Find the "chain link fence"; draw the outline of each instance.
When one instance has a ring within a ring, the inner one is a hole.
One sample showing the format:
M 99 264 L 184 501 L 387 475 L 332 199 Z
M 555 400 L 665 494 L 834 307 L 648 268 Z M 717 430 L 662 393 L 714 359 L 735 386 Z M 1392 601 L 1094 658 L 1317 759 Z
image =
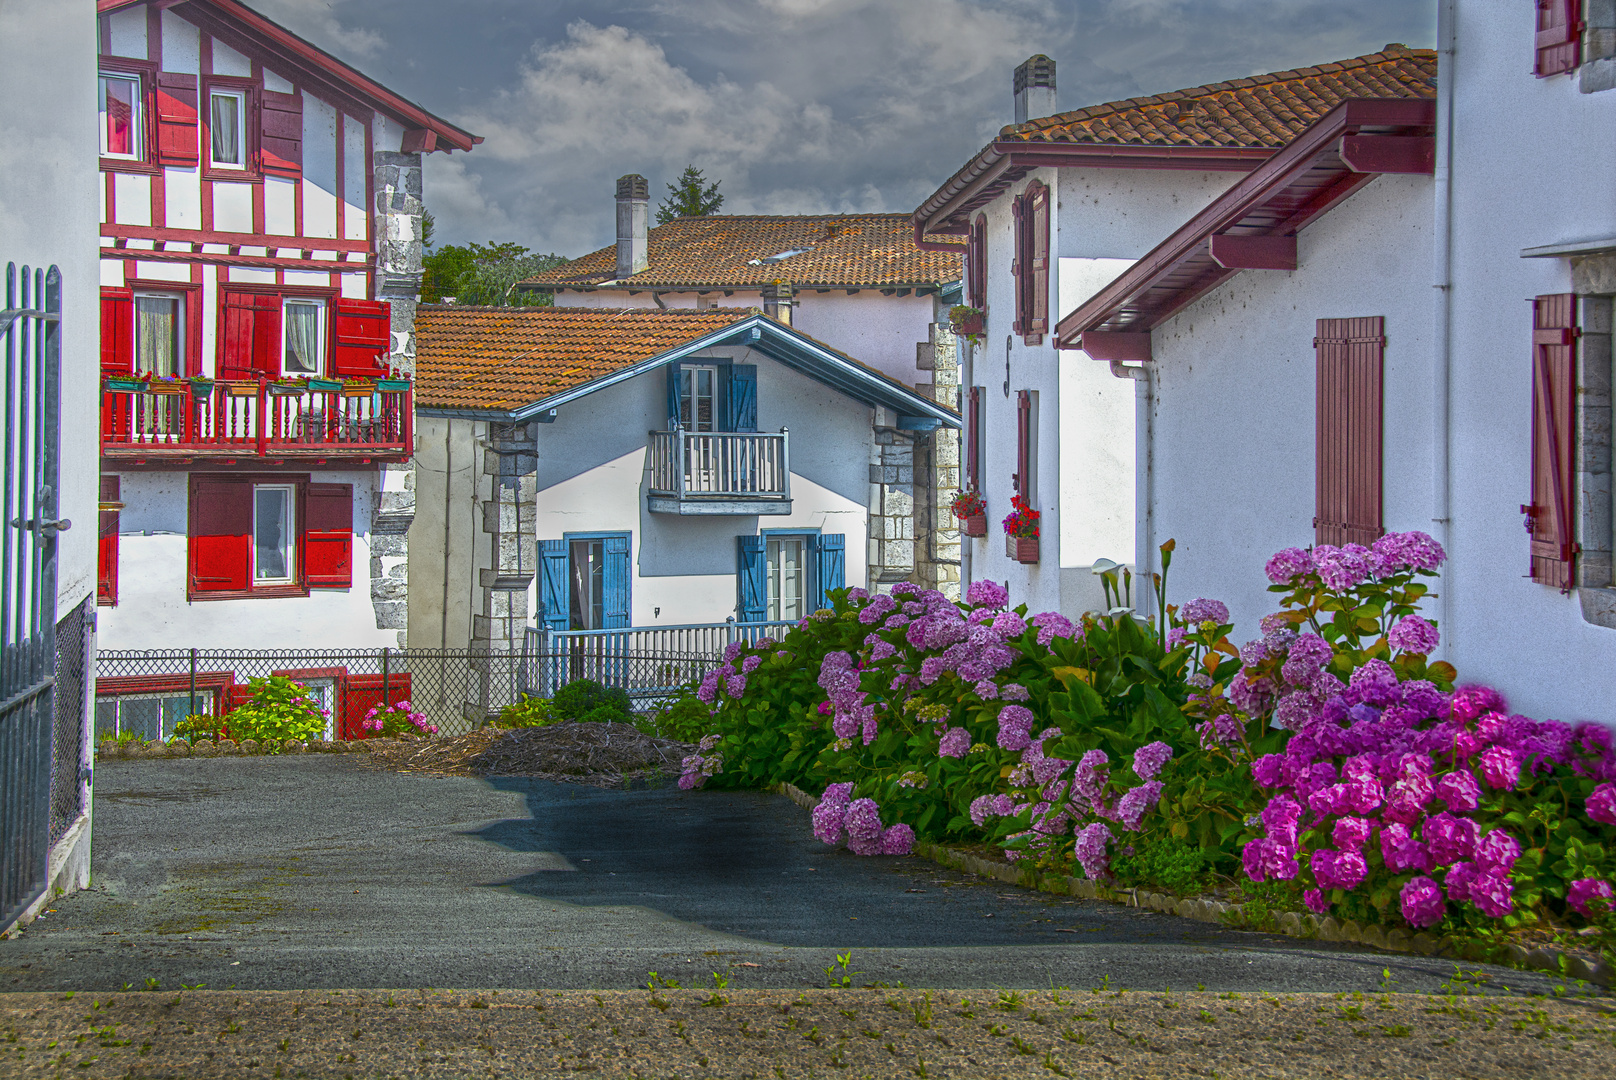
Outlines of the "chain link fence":
M 50 787 L 50 842 L 54 845 L 71 827 L 85 809 L 87 755 L 84 740 L 91 640 L 90 626 L 95 599 L 90 595 L 57 623 L 55 642 L 52 748 L 52 769 Z

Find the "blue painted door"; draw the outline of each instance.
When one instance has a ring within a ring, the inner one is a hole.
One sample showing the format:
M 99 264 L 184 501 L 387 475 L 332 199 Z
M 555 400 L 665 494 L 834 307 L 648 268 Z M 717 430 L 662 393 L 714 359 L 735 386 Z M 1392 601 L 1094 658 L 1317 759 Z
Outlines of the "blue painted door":
M 766 560 L 765 541 L 762 536 L 738 536 L 737 586 L 738 590 L 737 619 L 741 622 L 760 622 L 765 620 L 767 599 L 766 586 Z

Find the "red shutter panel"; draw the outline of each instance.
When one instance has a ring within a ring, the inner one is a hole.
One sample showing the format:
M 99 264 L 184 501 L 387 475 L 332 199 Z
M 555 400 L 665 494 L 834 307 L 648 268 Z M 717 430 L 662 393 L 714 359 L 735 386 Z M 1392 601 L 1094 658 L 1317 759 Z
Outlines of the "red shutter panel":
M 310 483 L 307 488 L 305 516 L 304 555 L 305 581 L 310 588 L 348 588 L 352 586 L 353 506 L 353 485 Z
M 386 374 L 391 341 L 389 303 L 340 297 L 333 303 L 333 320 L 331 370 L 335 376 L 377 377 Z
M 966 422 L 966 440 L 965 485 L 968 490 L 980 491 L 979 462 L 981 439 L 981 387 L 971 386 L 968 391 Z
M 252 484 L 247 482 L 193 478 L 191 482 L 189 517 L 189 581 L 191 594 L 246 591 L 249 583 L 250 541 L 252 514 Z
M 157 124 L 157 161 L 161 165 L 194 166 L 199 163 L 197 77 L 193 74 L 159 72 L 156 81 L 155 108 Z
M 1014 239 L 1014 260 L 1012 264 L 1014 306 L 1012 332 L 1018 335 L 1025 334 L 1026 303 L 1025 268 L 1027 255 L 1026 248 L 1025 201 L 1023 196 L 1016 196 L 1012 203 L 1012 224 Z
M 1573 513 L 1574 504 L 1575 360 L 1575 297 L 1571 294 L 1540 296 L 1534 302 L 1532 389 L 1533 410 L 1531 455 L 1532 465 L 1531 503 L 1524 508 L 1530 537 L 1530 576 L 1537 582 L 1567 591 L 1572 587 L 1575 552 Z
M 1031 404 L 1029 391 L 1020 389 L 1017 393 L 1017 470 L 1014 487 L 1024 504 L 1029 504 L 1030 489 L 1031 427 Z
M 987 243 L 987 227 L 986 216 L 979 214 L 972 223 L 967 258 L 968 292 L 968 305 L 979 310 L 986 310 Z
M 133 297 L 131 289 L 102 287 L 101 292 L 101 364 L 103 373 L 110 375 L 128 375 L 133 373 Z
M 280 297 L 266 294 L 225 291 L 222 295 L 223 330 L 220 349 L 219 377 L 226 379 L 256 379 L 261 375 L 273 377 L 280 373 Z
M 1050 191 L 1045 185 L 1037 184 L 1031 194 L 1031 204 L 1027 229 L 1029 236 L 1030 265 L 1028 279 L 1027 315 L 1025 320 L 1028 344 L 1040 344 L 1043 336 L 1048 330 L 1048 304 L 1050 225 Z
M 1581 37 L 1584 26 L 1581 16 L 1581 0 L 1536 0 L 1535 75 L 1540 78 L 1572 71 L 1580 64 Z
M 303 106 L 300 94 L 283 94 L 266 90 L 260 94 L 260 141 L 259 150 L 261 171 L 266 174 L 294 178 L 301 177 L 303 128 L 302 117 Z
M 1316 543 L 1336 545 L 1351 543 L 1367 545 L 1382 534 L 1384 318 L 1318 319 L 1316 339 Z
M 116 507 L 120 497 L 120 476 L 103 476 L 100 480 L 99 498 L 101 505 L 98 516 L 98 551 L 97 604 L 103 606 L 115 606 L 117 602 L 120 511 Z

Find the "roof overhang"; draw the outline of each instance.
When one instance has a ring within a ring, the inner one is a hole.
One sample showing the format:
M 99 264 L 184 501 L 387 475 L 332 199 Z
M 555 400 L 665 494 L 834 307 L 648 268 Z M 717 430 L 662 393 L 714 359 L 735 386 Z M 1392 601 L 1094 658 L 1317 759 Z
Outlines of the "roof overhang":
M 1436 105 L 1431 99 L 1351 99 L 1342 103 L 1234 185 L 1116 279 L 1057 324 L 1056 348 L 1083 348 L 1097 359 L 1149 360 L 1149 332 L 1179 310 L 1244 269 L 1295 269 L 1295 237 L 1301 230 L 1382 173 L 1433 173 Z
M 236 0 L 97 0 L 98 15 L 147 2 L 161 9 L 170 9 L 246 55 L 269 49 L 282 56 L 291 73 L 315 95 L 358 113 L 378 109 L 399 119 L 406 127 L 406 148 L 415 151 L 468 151 L 484 139 L 461 129 L 391 91 L 335 57 Z
M 663 366 L 717 347 L 744 346 L 763 354 L 869 406 L 885 408 L 897 416 L 899 428 L 919 430 L 961 426 L 960 415 L 766 315 L 756 314 L 704 335 L 631 366 L 510 410 L 445 409 L 417 403 L 416 412 L 421 415 L 517 423 L 538 419 L 561 406 Z
M 1519 255 L 1523 258 L 1548 258 L 1563 257 L 1567 258 L 1609 254 L 1616 252 L 1616 237 L 1607 237 L 1576 241 L 1563 242 L 1524 248 Z
M 970 213 L 996 198 L 1016 182 L 1036 168 L 1106 168 L 1178 170 L 1249 171 L 1276 152 L 1270 148 L 1258 148 L 1067 143 L 1031 143 L 1020 139 L 994 140 L 921 205 L 913 215 L 915 242 L 924 250 L 957 250 L 958 244 L 939 244 L 926 236 L 968 236 Z

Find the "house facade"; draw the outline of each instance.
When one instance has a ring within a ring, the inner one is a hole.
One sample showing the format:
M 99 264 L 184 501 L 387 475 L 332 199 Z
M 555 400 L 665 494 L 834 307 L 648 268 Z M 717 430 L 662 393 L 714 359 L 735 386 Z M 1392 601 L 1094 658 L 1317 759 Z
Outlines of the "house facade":
M 429 113 L 234 0 L 99 0 L 101 396 L 100 640 L 109 649 L 374 647 L 404 643 L 406 539 L 412 504 L 414 313 L 421 278 L 422 154 L 470 149 L 480 139 Z
M 1426 610 L 1444 635 L 1440 653 L 1467 680 L 1498 686 L 1514 709 L 1534 716 L 1612 721 L 1613 677 L 1609 414 L 1611 301 L 1616 291 L 1616 220 L 1610 195 L 1616 30 L 1604 5 L 1568 2 L 1505 11 L 1477 0 L 1440 5 L 1440 94 L 1416 115 L 1405 102 L 1346 101 L 1188 222 L 1056 326 L 1059 345 L 1152 371 L 1154 426 L 1149 516 L 1157 536 L 1177 538 L 1172 597 L 1217 596 L 1244 627 L 1273 607 L 1261 561 L 1282 547 L 1371 541 L 1385 531 L 1423 530 L 1441 542 L 1450 555 Z
M 522 290 L 553 295 L 556 304 L 586 308 L 677 310 L 758 309 L 952 410 L 960 409 L 958 352 L 948 313 L 960 300 L 963 246 L 942 244 L 928 251 L 916 244 L 906 214 L 712 216 L 681 218 L 651 228 L 648 182 L 630 174 L 617 180 L 615 207 L 618 241 L 520 284 Z M 876 588 L 910 580 L 958 596 L 960 555 L 958 526 L 947 505 L 959 485 L 959 434 L 947 426 L 928 432 L 885 431 L 878 460 L 870 462 L 869 483 L 882 485 L 888 498 L 864 554 Z
M 1054 328 L 1061 318 L 1127 269 L 1166 233 L 1218 197 L 1336 103 L 1351 96 L 1406 99 L 1434 96 L 1435 54 L 1389 45 L 1384 52 L 1334 63 L 1061 112 L 1056 111 L 1056 65 L 1046 57 L 1033 57 L 1015 71 L 1015 121 L 925 201 L 911 219 L 918 243 L 967 240 L 966 304 L 980 312 L 980 330 L 964 357 L 964 478 L 987 504 L 987 534 L 965 542 L 966 575 L 1009 582 L 1013 596 L 1033 606 L 1077 613 L 1104 607 L 1102 588 L 1090 568 L 1098 559 L 1145 567 L 1157 542 L 1141 509 L 1152 498 L 1144 488 L 1154 414 L 1148 368 L 1100 365 L 1056 347 Z M 1033 552 L 1011 549 L 998 523 L 1012 510 L 1012 496 L 1039 512 L 1041 535 Z
M 879 585 L 865 542 L 882 521 L 892 485 L 871 482 L 870 470 L 891 440 L 958 426 L 957 413 L 876 370 L 759 311 L 740 309 L 483 308 L 432 305 L 419 310 L 418 507 L 411 537 L 410 632 L 413 640 L 441 647 L 518 651 L 529 624 L 562 631 L 801 619 L 818 608 L 831 588 Z

